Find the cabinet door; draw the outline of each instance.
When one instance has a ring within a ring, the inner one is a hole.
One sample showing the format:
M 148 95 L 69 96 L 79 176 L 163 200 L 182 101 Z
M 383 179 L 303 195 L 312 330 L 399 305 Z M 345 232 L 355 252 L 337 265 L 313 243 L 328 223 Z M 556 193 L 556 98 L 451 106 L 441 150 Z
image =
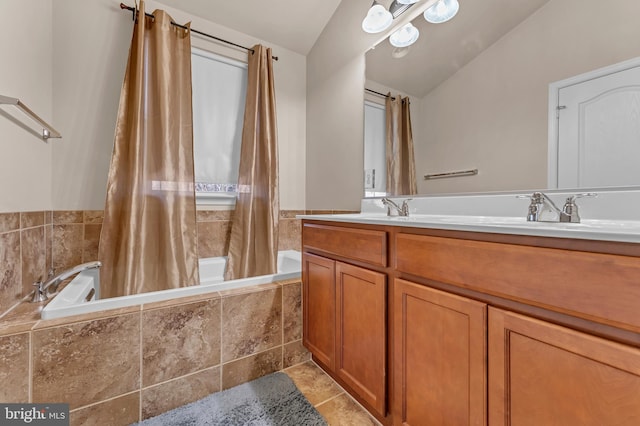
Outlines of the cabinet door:
M 335 322 L 336 318 L 335 303 L 336 298 L 335 289 L 335 262 L 326 258 L 304 253 L 303 259 L 303 344 L 321 363 L 332 369 L 335 365 Z
M 336 262 L 337 310 L 337 321 L 338 327 L 336 333 L 337 344 L 336 365 L 335 370 L 339 377 L 346 383 L 364 400 L 384 418 L 386 411 L 385 403 L 386 371 L 386 278 L 384 274 L 342 263 Z
M 489 421 L 491 425 L 640 425 L 640 350 L 517 314 L 489 308 Z
M 486 304 L 450 294 L 397 278 L 394 284 L 394 374 L 395 386 L 394 421 L 396 425 L 486 425 Z

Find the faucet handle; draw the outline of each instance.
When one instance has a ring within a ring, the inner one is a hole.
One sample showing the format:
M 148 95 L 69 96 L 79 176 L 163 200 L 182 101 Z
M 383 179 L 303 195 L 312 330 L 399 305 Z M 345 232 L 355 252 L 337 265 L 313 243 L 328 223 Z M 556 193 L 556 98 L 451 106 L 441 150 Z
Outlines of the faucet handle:
M 575 201 L 577 198 L 590 197 L 596 197 L 599 195 L 596 193 L 578 193 L 567 198 L 562 210 L 562 214 L 560 218 L 561 222 L 580 223 L 580 217 L 578 211 L 578 207 Z
M 567 198 L 566 203 L 574 203 L 577 198 L 583 198 L 592 197 L 594 198 L 598 196 L 598 194 L 596 193 L 578 193 Z
M 48 300 L 48 297 L 46 293 L 43 288 L 43 284 L 41 280 L 34 282 L 33 285 L 35 287 L 33 296 L 31 302 L 36 303 L 42 302 Z
M 404 200 L 403 201 L 401 207 L 401 215 L 404 216 L 409 216 L 409 201 L 410 201 L 414 200 L 412 198 L 408 198 Z
M 541 192 L 535 192 L 530 195 L 516 195 L 516 198 L 523 199 L 530 199 L 530 204 L 528 208 L 527 221 L 533 222 L 534 221 L 538 221 L 539 216 L 540 212 L 539 205 L 543 203 L 543 196 Z
M 516 198 L 523 199 L 527 199 L 531 200 L 532 203 L 542 203 L 543 195 L 543 193 L 537 191 L 535 192 L 534 192 L 530 195 L 524 194 L 516 195 Z

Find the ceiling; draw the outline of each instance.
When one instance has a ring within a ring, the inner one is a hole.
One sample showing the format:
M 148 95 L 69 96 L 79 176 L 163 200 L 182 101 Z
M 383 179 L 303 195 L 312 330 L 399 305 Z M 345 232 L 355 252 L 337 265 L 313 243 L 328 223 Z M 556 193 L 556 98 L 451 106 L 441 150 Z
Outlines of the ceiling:
M 386 39 L 366 54 L 366 69 L 367 79 L 410 95 L 422 97 L 452 75 L 550 0 L 459 0 L 460 10 L 454 19 L 444 24 L 431 24 L 425 21 L 421 14 L 412 21 L 420 31 L 420 37 L 406 56 L 400 59 L 392 59 L 391 54 L 393 48 Z M 158 0 L 163 4 L 285 48 L 306 56 L 310 51 L 342 0 L 226 0 Z M 360 15 L 350 20 L 361 22 L 372 0 L 344 0 L 361 3 L 358 7 L 348 9 Z M 387 8 L 393 0 L 379 0 Z M 417 6 L 427 4 L 426 0 L 421 0 Z
M 366 54 L 366 73 L 367 79 L 410 95 L 422 97 L 448 78 L 550 0 L 459 0 L 460 8 L 458 14 L 450 21 L 440 24 L 430 24 L 420 15 L 411 22 L 420 30 L 419 40 L 411 46 L 407 55 L 395 60 L 391 55 L 393 49 L 388 40 L 384 40 Z
M 159 0 L 163 4 L 260 39 L 286 48 L 303 55 L 307 55 L 342 0 L 224 0 Z

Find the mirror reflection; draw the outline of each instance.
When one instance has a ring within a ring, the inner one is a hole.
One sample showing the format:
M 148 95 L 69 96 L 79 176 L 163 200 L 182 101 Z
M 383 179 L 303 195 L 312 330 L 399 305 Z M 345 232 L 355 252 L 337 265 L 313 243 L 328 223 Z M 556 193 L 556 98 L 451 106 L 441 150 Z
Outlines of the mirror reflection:
M 640 13 L 640 3 L 634 0 L 614 0 L 604 5 L 597 0 L 487 0 L 483 1 L 459 0 L 459 11 L 451 21 L 439 24 L 428 23 L 421 14 L 411 22 L 420 32 L 417 42 L 407 48 L 396 48 L 385 39 L 366 54 L 366 88 L 383 94 L 390 93 L 410 98 L 418 194 L 537 189 L 639 185 L 640 179 L 633 161 L 640 153 L 640 125 L 637 114 L 640 97 L 640 63 L 634 61 L 640 54 L 640 28 L 632 18 Z M 385 97 L 365 91 L 365 138 L 371 138 L 365 141 L 365 190 L 367 195 L 381 195 L 386 169 L 380 167 L 380 136 L 371 137 L 373 124 L 368 117 L 384 113 Z M 604 76 L 607 87 L 567 107 L 561 88 Z M 460 176 L 425 180 L 425 175 L 474 170 Z M 561 127 L 571 119 L 577 140 L 569 142 Z M 611 77 L 631 69 L 627 80 L 610 82 Z M 590 106 L 593 99 L 604 100 L 597 105 Z

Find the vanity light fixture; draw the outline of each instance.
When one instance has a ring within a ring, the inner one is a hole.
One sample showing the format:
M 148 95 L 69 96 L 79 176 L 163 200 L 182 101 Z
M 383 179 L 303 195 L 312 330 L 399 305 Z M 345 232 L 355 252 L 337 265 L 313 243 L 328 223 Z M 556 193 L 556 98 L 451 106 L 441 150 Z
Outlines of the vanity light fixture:
M 457 13 L 459 9 L 459 4 L 457 0 L 440 0 L 424 12 L 424 17 L 428 22 L 433 23 L 442 23 L 447 21 L 454 17 Z
M 394 19 L 398 17 L 420 0 L 394 0 L 390 5 L 388 10 L 376 0 L 374 0 L 372 5 L 368 11 L 367 15 L 362 22 L 362 27 L 365 32 L 370 33 L 378 33 L 383 31 L 390 27 Z
M 410 22 L 406 24 L 392 34 L 389 38 L 390 43 L 395 47 L 401 48 L 409 46 L 417 40 L 419 36 L 419 30 L 414 26 Z
M 368 33 L 378 33 L 383 31 L 390 27 L 394 18 L 390 12 L 376 0 L 374 0 L 372 5 L 362 23 L 362 29 Z

